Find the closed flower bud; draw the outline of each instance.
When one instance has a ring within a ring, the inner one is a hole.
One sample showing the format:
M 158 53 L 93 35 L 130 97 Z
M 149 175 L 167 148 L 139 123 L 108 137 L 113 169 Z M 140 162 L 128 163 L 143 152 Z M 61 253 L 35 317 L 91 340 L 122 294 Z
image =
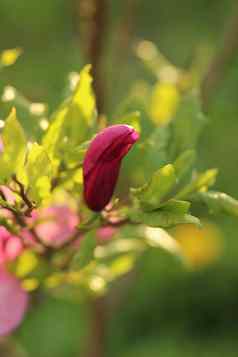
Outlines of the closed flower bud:
M 101 131 L 92 141 L 86 154 L 83 165 L 84 187 L 84 197 L 88 207 L 94 211 L 101 211 L 109 202 L 113 194 L 119 173 L 122 158 L 126 155 L 133 145 L 139 138 L 139 134 L 131 127 L 127 125 L 113 125 Z

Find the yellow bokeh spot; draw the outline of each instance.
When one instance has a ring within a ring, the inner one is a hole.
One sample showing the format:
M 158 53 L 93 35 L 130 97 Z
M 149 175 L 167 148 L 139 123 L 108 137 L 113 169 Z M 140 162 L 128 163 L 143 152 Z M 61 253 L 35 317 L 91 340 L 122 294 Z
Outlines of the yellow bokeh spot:
M 10 49 L 3 51 L 0 55 L 0 64 L 3 66 L 9 66 L 14 64 L 20 55 L 21 55 L 22 51 L 20 48 L 16 48 L 14 49 Z
M 73 179 L 75 183 L 82 184 L 83 182 L 83 175 L 82 168 L 79 168 L 75 173 Z
M 126 255 L 119 257 L 115 260 L 113 262 L 110 266 L 110 274 L 112 279 L 114 279 L 129 272 L 133 267 L 134 266 L 135 258 L 133 255 L 127 254 L 129 255 Z
M 23 280 L 21 284 L 23 289 L 29 292 L 36 290 L 39 286 L 39 281 L 37 279 L 33 278 L 31 278 Z
M 29 250 L 25 250 L 22 255 L 18 258 L 16 268 L 16 275 L 21 278 L 25 277 L 26 276 L 34 270 L 38 264 L 38 260 L 37 257 L 34 252 L 33 252 Z
M 106 283 L 104 279 L 102 277 L 95 275 L 91 277 L 89 281 L 89 289 L 98 294 L 103 293 L 104 293 L 106 287 Z
M 152 91 L 149 111 L 152 119 L 157 125 L 166 125 L 173 117 L 176 112 L 180 99 L 180 94 L 176 86 L 172 83 L 158 82 L 154 87 Z
M 187 260 L 188 264 L 195 268 L 197 267 L 201 267 L 210 263 L 217 259 L 221 254 L 222 246 L 222 236 L 221 232 L 216 225 L 209 223 L 204 223 L 201 229 L 197 226 L 190 224 L 185 224 L 179 225 L 173 230 L 172 234 L 180 245 L 181 250 L 184 257 Z
M 83 277 L 82 272 L 78 271 L 70 271 L 67 275 L 67 283 L 75 285 L 77 285 L 81 283 L 82 283 L 83 279 Z
M 60 285 L 64 282 L 65 275 L 61 273 L 56 273 L 46 278 L 44 283 L 46 287 L 52 289 L 58 287 Z

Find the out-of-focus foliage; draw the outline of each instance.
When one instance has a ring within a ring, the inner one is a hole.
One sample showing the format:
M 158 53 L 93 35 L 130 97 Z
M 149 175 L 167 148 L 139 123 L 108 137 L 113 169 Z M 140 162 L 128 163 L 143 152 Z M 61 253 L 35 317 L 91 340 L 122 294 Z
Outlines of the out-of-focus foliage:
M 158 64 L 145 68 L 133 56 L 118 71 L 114 61 L 120 57 L 115 49 L 115 41 L 111 41 L 114 49 L 106 54 L 109 99 L 108 122 L 126 122 L 141 128 L 142 140 L 126 159 L 118 191 L 122 198 L 126 197 L 125 186 L 139 187 L 150 182 L 153 173 L 164 168 L 169 163 L 175 167 L 176 187 L 165 195 L 163 200 L 192 200 L 192 213 L 203 218 L 209 212 L 219 213 L 219 225 L 224 231 L 223 236 L 206 230 L 206 224 L 202 229 L 192 226 L 178 226 L 182 231 L 177 239 L 195 267 L 195 272 L 186 273 L 180 264 L 160 251 L 151 248 L 144 255 L 144 242 L 139 231 L 139 245 L 134 230 L 122 232 L 121 243 L 118 248 L 100 246 L 97 254 L 105 257 L 111 251 L 122 251 L 110 273 L 103 271 L 100 266 L 89 266 L 87 272 L 92 292 L 105 293 L 105 282 L 111 280 L 112 271 L 128 271 L 134 264 L 135 258 L 131 251 L 138 252 L 140 278 L 126 294 L 130 295 L 110 333 L 109 346 L 109 355 L 132 355 L 197 356 L 222 356 L 227 354 L 236 356 L 237 352 L 235 327 L 232 322 L 235 318 L 237 269 L 236 219 L 224 219 L 220 214 L 226 212 L 236 215 L 236 201 L 217 191 L 225 191 L 237 197 L 236 167 L 237 133 L 236 109 L 237 73 L 235 60 L 222 87 L 216 94 L 207 120 L 196 111 L 199 118 L 196 129 L 191 131 L 187 118 L 191 116 L 191 111 L 181 103 L 191 97 L 183 96 L 192 84 L 200 82 L 199 58 L 195 59 L 196 69 L 182 71 L 174 66 L 167 68 L 171 80 L 164 80 L 166 72 L 158 72 Z M 16 105 L 18 118 L 27 133 L 27 138 L 33 141 L 43 136 L 46 128 L 50 122 L 47 110 L 39 111 L 41 115 L 32 114 L 32 105 L 39 101 L 49 102 L 50 114 L 64 96 L 62 89 L 68 71 L 79 71 L 81 65 L 74 41 L 69 41 L 72 30 L 69 25 L 71 21 L 67 5 L 55 1 L 38 7 L 37 14 L 42 14 L 42 30 L 48 40 L 43 43 L 35 22 L 35 10 L 28 13 L 32 7 L 27 0 L 20 11 L 10 12 L 7 1 L 1 3 L 3 18 L 2 29 L 8 20 L 13 25 L 16 19 L 19 25 L 8 29 L 3 48 L 22 46 L 24 53 L 13 67 L 3 68 L 1 86 L 12 84 L 18 89 L 10 88 L 10 98 L 13 93 L 14 101 L 3 101 L 1 108 L 1 119 L 5 118 L 11 104 Z M 179 9 L 170 0 L 166 6 L 157 2 L 138 2 L 136 26 L 136 35 L 152 39 L 171 58 L 180 66 L 187 69 L 194 52 L 199 53 L 201 44 L 203 58 L 205 62 L 215 46 L 220 41 L 225 15 L 229 15 L 231 1 L 207 2 L 188 2 L 183 0 Z M 85 308 L 51 300 L 30 314 L 19 333 L 20 339 L 31 355 L 44 356 L 50 351 L 51 356 L 73 356 L 84 339 L 81 334 L 86 322 L 82 316 Z M 58 164 L 59 155 L 52 164 L 54 175 L 57 169 L 61 182 L 78 196 L 82 187 L 81 172 L 67 175 Z M 82 162 L 87 144 L 78 143 L 67 151 L 63 160 L 74 169 L 76 161 Z M 126 88 L 139 78 L 146 78 L 145 82 L 133 85 L 132 96 L 126 109 L 118 111 L 119 115 L 115 115 L 115 107 L 127 94 Z M 46 284 L 46 277 L 58 279 L 55 272 L 49 272 L 44 262 L 40 261 L 37 266 L 37 283 Z M 112 19 L 119 22 L 125 3 L 112 4 Z M 215 170 L 205 171 L 205 167 L 219 167 L 219 173 L 215 191 L 206 191 L 217 175 Z M 150 200 L 139 204 L 145 208 L 144 215 L 158 204 L 150 201 L 155 197 L 149 193 Z M 43 197 L 31 197 L 36 201 L 46 199 L 50 188 L 43 180 Z M 196 165 L 199 169 L 190 176 L 191 171 L 195 166 L 195 155 L 193 149 L 196 142 L 198 149 Z M 81 277 L 73 274 L 65 279 L 77 284 Z M 118 37 L 118 28 L 112 22 L 112 36 Z M 64 260 L 60 255 L 54 258 L 56 264 L 64 265 Z M 160 57 L 161 68 L 168 65 L 168 61 Z M 30 274 L 24 278 L 23 284 L 32 279 L 36 278 Z M 177 135 L 177 140 L 170 146 L 171 141 L 170 135 Z M 206 129 L 198 141 L 198 135 L 202 127 Z M 190 183 L 184 191 L 184 181 L 191 179 Z M 23 30 L 25 34 L 24 43 L 19 40 Z M 46 341 L 45 345 L 39 346 L 38 339 Z M 140 117 L 132 115 L 137 110 L 141 112 Z M 83 216 L 89 218 L 89 213 L 85 210 Z M 30 23 L 33 31 L 26 31 Z M 62 141 L 60 145 L 64 148 L 66 142 Z M 70 322 L 73 318 L 74 332 Z M 158 105 L 163 102 L 163 111 Z M 154 235 L 150 231 L 145 237 Z M 180 130 L 183 124 L 187 130 Z M 29 330 L 32 337 L 29 341 Z M 126 247 L 124 239 L 130 247 Z

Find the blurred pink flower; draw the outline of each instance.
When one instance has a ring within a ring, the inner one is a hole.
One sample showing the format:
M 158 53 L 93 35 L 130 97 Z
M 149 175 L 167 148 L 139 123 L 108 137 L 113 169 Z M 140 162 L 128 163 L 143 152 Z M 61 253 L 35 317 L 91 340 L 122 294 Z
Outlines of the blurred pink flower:
M 113 194 L 118 177 L 122 158 L 126 155 L 133 145 L 139 138 L 139 134 L 131 127 L 127 125 L 114 125 L 108 127 L 100 132 L 96 136 L 92 141 L 86 154 L 83 165 L 84 187 L 84 197 L 88 207 L 94 211 L 101 211 L 109 202 Z
M 0 155 L 3 151 L 4 147 L 2 137 L 0 137 Z
M 15 197 L 13 193 L 7 186 L 1 185 L 0 184 L 0 189 L 4 195 L 6 199 L 9 202 L 7 203 L 14 204 L 15 202 Z
M 102 227 L 98 228 L 96 234 L 98 242 L 101 243 L 105 242 L 109 240 L 117 233 L 118 229 L 114 227 L 110 226 L 104 226 L 106 227 Z
M 0 267 L 0 336 L 6 335 L 10 333 L 19 325 L 23 318 L 28 304 L 28 296 L 27 292 L 23 290 L 18 279 Z
M 69 240 L 76 232 L 76 228 L 79 222 L 79 219 L 77 215 L 72 209 L 65 205 L 56 205 L 36 210 L 32 212 L 32 217 L 27 220 L 29 225 L 34 225 L 36 233 L 41 240 L 45 244 L 56 248 L 59 247 Z M 22 234 L 26 240 L 33 242 L 34 239 L 29 231 L 25 230 L 22 233 Z
M 23 249 L 23 245 L 21 240 L 19 237 L 12 234 L 4 227 L 0 225 L 0 266 L 9 261 L 11 261 L 17 258 L 21 253 Z

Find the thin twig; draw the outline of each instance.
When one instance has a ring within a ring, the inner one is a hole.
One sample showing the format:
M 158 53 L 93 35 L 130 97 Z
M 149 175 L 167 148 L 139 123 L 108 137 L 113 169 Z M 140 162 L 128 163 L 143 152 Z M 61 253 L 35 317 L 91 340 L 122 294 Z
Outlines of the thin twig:
M 25 213 L 26 216 L 31 216 L 31 212 L 35 207 L 33 203 L 31 201 L 27 196 L 24 186 L 17 178 L 16 175 L 13 175 L 13 181 L 18 185 L 20 192 L 19 190 L 19 194 L 26 205 L 27 207 L 27 209 Z

